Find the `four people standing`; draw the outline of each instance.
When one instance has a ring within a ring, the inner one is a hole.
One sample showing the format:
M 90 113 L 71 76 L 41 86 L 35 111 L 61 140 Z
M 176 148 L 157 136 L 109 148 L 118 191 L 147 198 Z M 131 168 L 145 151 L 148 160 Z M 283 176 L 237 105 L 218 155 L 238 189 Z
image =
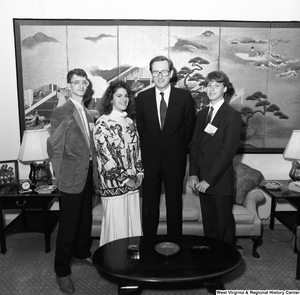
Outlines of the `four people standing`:
M 169 85 L 174 72 L 172 61 L 164 56 L 157 56 L 150 61 L 150 70 L 155 86 L 139 93 L 136 99 L 136 118 L 137 128 L 129 116 L 133 102 L 131 89 L 128 84 L 122 81 L 113 82 L 108 87 L 101 101 L 100 116 L 94 129 L 95 118 L 83 105 L 83 98 L 89 84 L 85 70 L 75 69 L 68 73 L 67 78 L 71 96 L 63 105 L 55 109 L 51 118 L 50 136 L 47 143 L 48 152 L 61 195 L 61 206 L 55 258 L 55 271 L 60 289 L 66 293 L 73 293 L 75 289 L 70 277 L 70 262 L 92 265 L 90 247 L 92 217 L 93 173 L 96 184 L 99 188 L 104 211 L 100 241 L 100 246 L 117 239 L 133 236 L 148 235 L 156 235 L 159 221 L 160 198 L 163 186 L 165 191 L 167 214 L 167 235 L 182 235 L 182 204 L 183 182 L 186 170 L 187 154 L 190 143 L 190 169 L 189 186 L 199 192 L 203 219 L 204 235 L 220 239 L 233 244 L 235 233 L 235 226 L 232 212 L 234 179 L 232 160 L 238 147 L 241 124 L 240 113 L 228 105 L 225 100 L 234 94 L 234 89 L 226 74 L 220 71 L 210 72 L 206 78 L 206 88 L 210 103 L 210 111 L 203 109 L 198 114 L 195 130 L 196 111 L 195 104 L 190 92 Z M 142 182 L 142 223 L 141 220 L 139 188 Z
M 162 190 L 162 184 L 164 185 L 166 201 L 167 215 L 167 231 L 169 235 L 182 235 L 182 204 L 183 182 L 186 169 L 187 154 L 188 146 L 192 137 L 195 121 L 196 113 L 195 104 L 190 92 L 170 86 L 170 80 L 173 75 L 174 70 L 172 61 L 164 56 L 157 56 L 150 61 L 150 71 L 152 75 L 155 87 L 146 90 L 139 93 L 136 99 L 136 120 L 141 142 L 142 159 L 144 168 L 144 177 L 142 187 L 142 213 L 143 235 L 156 235 L 159 221 L 159 212 L 160 198 Z
M 61 290 L 66 293 L 74 293 L 75 289 L 72 281 L 70 277 L 71 272 L 70 265 L 74 259 L 73 263 L 93 265 L 90 252 L 91 242 L 92 210 L 92 201 L 94 189 L 93 184 L 93 174 L 97 179 L 97 170 L 96 157 L 93 140 L 94 115 L 83 106 L 83 98 L 86 92 L 89 83 L 86 72 L 81 69 L 75 69 L 68 72 L 67 77 L 67 81 L 71 97 L 61 106 L 56 108 L 53 113 L 51 119 L 51 123 L 50 136 L 47 142 L 47 149 L 59 190 L 61 191 L 61 197 L 59 223 L 57 236 L 54 268 L 55 270 L 57 282 Z M 96 178 L 95 183 L 97 185 L 98 181 Z
M 188 182 L 190 187 L 199 191 L 202 214 L 204 233 L 205 236 L 216 238 L 227 242 L 233 245 L 235 234 L 235 223 L 232 211 L 233 207 L 234 173 L 232 161 L 238 147 L 240 136 L 241 122 L 242 124 L 240 113 L 229 105 L 228 101 L 234 93 L 234 89 L 227 75 L 221 71 L 215 71 L 208 74 L 205 81 L 207 94 L 210 101 L 210 107 L 202 110 L 198 112 L 196 125 L 190 148 L 190 176 Z

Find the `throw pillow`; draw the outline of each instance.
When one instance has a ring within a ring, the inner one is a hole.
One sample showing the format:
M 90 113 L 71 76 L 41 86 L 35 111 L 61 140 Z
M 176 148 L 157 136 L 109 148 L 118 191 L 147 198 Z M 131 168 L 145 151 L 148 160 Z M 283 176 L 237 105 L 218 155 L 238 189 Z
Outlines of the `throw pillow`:
M 240 205 L 244 203 L 246 197 L 248 192 L 253 189 L 261 183 L 264 179 L 264 177 L 262 173 L 258 170 L 254 169 L 247 165 L 237 161 L 233 161 L 234 173 L 234 196 L 235 204 L 239 204 Z

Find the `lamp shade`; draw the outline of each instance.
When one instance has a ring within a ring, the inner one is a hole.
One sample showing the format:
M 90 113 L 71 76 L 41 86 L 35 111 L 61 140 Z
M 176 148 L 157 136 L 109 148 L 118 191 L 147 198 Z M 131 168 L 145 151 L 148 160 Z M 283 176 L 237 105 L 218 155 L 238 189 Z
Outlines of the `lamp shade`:
M 49 157 L 47 153 L 47 139 L 50 135 L 47 129 L 38 129 L 36 130 L 25 130 L 23 136 L 23 138 L 18 157 L 18 160 L 25 162 L 30 161 L 36 161 L 49 159 Z
M 293 130 L 292 134 L 290 138 L 283 154 L 284 159 L 287 160 L 300 160 L 300 130 Z

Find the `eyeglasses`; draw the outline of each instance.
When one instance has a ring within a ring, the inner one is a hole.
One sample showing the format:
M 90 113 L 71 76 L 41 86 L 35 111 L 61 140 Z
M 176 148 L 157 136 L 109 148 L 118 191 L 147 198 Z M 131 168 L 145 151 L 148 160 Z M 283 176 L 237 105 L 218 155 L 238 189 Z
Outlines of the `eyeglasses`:
M 170 71 L 168 70 L 164 70 L 160 71 L 154 70 L 156 71 L 152 71 L 152 76 L 155 77 L 159 77 L 160 73 L 163 77 L 165 77 L 169 76 Z
M 69 83 L 72 83 L 74 86 L 79 87 L 79 85 L 81 85 L 85 87 L 88 87 L 89 83 L 88 81 L 84 80 L 82 81 L 76 80 L 72 82 Z

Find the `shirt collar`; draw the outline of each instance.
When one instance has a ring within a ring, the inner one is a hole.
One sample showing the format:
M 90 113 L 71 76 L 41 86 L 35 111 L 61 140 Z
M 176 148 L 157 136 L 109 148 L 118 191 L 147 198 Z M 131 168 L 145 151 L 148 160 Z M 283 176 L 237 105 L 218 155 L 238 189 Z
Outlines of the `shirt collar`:
M 224 99 L 221 100 L 217 102 L 217 103 L 213 105 L 212 105 L 210 102 L 209 107 L 213 107 L 214 111 L 214 114 L 216 114 L 216 113 L 222 105 L 224 103 Z
M 156 101 L 158 106 L 161 100 L 161 96 L 160 93 L 163 92 L 164 94 L 164 99 L 166 103 L 167 107 L 169 103 L 170 91 L 171 93 L 171 88 L 170 83 L 167 88 L 163 91 L 162 91 L 155 87 L 156 97 Z
M 115 111 L 117 110 L 112 110 L 110 114 L 107 116 L 109 116 L 117 118 L 123 118 L 127 117 L 127 112 L 123 111 L 124 112 Z
M 169 97 L 171 89 L 170 83 L 167 88 L 168 89 L 166 89 L 163 91 L 160 90 L 156 87 L 155 86 L 156 96 L 160 97 L 160 93 L 162 92 L 164 93 L 164 97 L 167 96 Z
M 69 98 L 73 103 L 76 107 L 76 108 L 81 110 L 82 108 L 83 110 L 83 105 L 79 103 L 75 100 L 70 97 Z

